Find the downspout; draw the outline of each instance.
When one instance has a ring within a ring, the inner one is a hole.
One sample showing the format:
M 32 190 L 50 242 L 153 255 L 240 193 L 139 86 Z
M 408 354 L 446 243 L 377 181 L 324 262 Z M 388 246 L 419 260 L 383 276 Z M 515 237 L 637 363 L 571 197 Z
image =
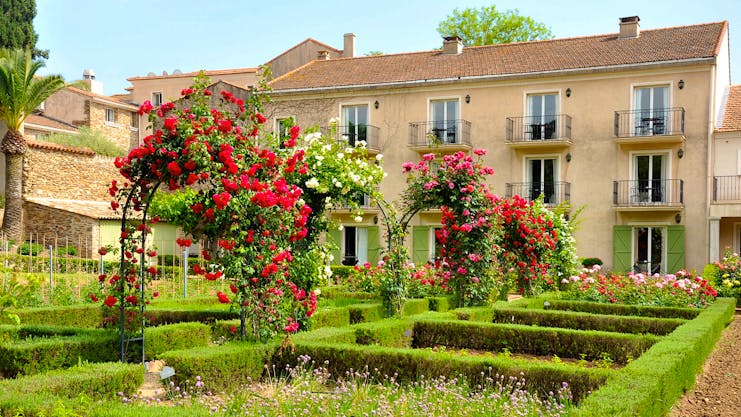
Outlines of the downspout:
M 714 105 L 717 88 L 716 83 L 716 64 L 711 65 L 710 78 L 711 93 L 708 106 L 709 110 L 709 121 L 707 137 L 707 167 L 706 190 L 706 234 L 708 251 L 706 254 L 706 263 L 712 262 L 711 253 L 712 242 L 710 242 L 711 237 L 710 214 L 710 208 L 713 196 L 712 194 L 714 173 L 714 145 L 713 147 L 714 138 L 713 134 L 716 121 L 716 116 L 714 113 Z M 719 241 L 715 243 L 719 246 Z

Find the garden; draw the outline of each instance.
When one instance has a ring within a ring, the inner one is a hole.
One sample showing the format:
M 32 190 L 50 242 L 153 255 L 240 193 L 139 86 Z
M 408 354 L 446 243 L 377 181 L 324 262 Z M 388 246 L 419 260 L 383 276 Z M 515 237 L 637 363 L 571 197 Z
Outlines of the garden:
M 377 189 L 384 175 L 381 155 L 369 156 L 362 141 L 351 147 L 295 125 L 281 135 L 265 133 L 262 103 L 268 98 L 257 92 L 246 102 L 225 91 L 211 91 L 208 81 L 200 76 L 177 103 L 166 103 L 156 108 L 146 101 L 139 112 L 149 115 L 154 131 L 141 146 L 114 162 L 126 180 L 110 184 L 111 208 L 122 216 L 120 246 L 100 248 L 100 256 L 115 256 L 117 261 L 94 265 L 103 273 L 70 275 L 52 291 L 43 291 L 43 279 L 7 269 L 0 299 L 0 416 L 248 415 L 261 416 L 319 415 L 504 416 L 663 416 L 695 382 L 695 376 L 733 316 L 740 290 L 741 261 L 732 253 L 700 274 L 684 271 L 661 275 L 619 274 L 601 269 L 599 259 L 578 260 L 566 207 L 546 208 L 540 200 L 503 199 L 490 192 L 485 181 L 494 171 L 479 162 L 486 150 L 448 155 L 425 154 L 421 161 L 402 165 L 408 184 L 401 203 L 387 201 Z M 376 264 L 330 268 L 331 252 L 322 235 L 340 226 L 332 221 L 331 210 L 344 207 L 363 219 L 358 197 L 368 195 L 379 208 L 385 229 L 383 259 Z M 412 265 L 405 241 L 410 222 L 418 212 L 440 208 L 439 257 L 424 265 Z M 199 260 L 162 268 L 156 248 L 146 243 L 152 224 L 164 220 L 180 225 L 184 233 L 177 243 L 183 249 L 202 241 Z M 188 298 L 160 290 L 183 274 L 194 290 Z

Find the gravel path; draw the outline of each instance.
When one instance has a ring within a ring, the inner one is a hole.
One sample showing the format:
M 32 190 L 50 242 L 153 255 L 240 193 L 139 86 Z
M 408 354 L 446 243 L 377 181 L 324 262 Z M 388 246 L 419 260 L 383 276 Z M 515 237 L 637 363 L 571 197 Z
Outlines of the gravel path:
M 741 417 L 741 316 L 737 312 L 735 319 L 722 333 L 721 338 L 703 366 L 702 373 L 697 375 L 694 389 L 686 393 L 674 406 L 668 417 Z

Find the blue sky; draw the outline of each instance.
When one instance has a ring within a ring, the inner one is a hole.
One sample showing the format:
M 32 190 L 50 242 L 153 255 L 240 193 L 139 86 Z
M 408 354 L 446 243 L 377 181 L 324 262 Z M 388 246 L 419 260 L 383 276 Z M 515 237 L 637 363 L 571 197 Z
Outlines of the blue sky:
M 376 50 L 386 53 L 407 52 L 434 49 L 442 44 L 436 29 L 437 24 L 455 8 L 476 7 L 494 4 L 501 10 L 514 9 L 547 25 L 557 38 L 618 32 L 618 17 L 640 15 L 642 29 L 646 29 L 729 20 L 731 37 L 732 81 L 741 82 L 741 7 L 736 0 L 665 0 L 575 1 L 511 0 L 498 2 L 470 0 L 380 0 L 353 2 L 334 0 L 279 0 L 275 1 L 233 0 L 37 0 L 37 16 L 33 22 L 39 36 L 37 47 L 50 50 L 50 58 L 43 72 L 61 74 L 69 81 L 81 78 L 83 69 L 92 68 L 103 83 L 105 94 L 123 93 L 128 84 L 125 78 L 178 69 L 188 71 L 258 66 L 310 36 L 342 50 L 342 35 L 348 32 L 356 33 L 356 53 L 360 55 Z

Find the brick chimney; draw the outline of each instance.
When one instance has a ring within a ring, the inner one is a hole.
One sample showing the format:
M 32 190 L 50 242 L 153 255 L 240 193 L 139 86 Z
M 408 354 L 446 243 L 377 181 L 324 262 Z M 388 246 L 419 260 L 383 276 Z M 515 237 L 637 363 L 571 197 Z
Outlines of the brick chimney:
M 317 59 L 320 60 L 329 60 L 330 58 L 330 52 L 327 50 L 319 50 L 318 53 Z
M 342 53 L 342 57 L 355 57 L 355 44 L 356 36 L 352 33 L 344 33 L 344 48 Z
M 461 38 L 457 36 L 451 36 L 449 37 L 444 37 L 443 48 L 443 54 L 447 54 L 456 55 L 461 54 L 463 49 L 463 43 Z
M 632 16 L 620 18 L 620 28 L 619 39 L 623 39 L 638 38 L 640 30 L 639 25 L 640 20 L 639 16 Z

